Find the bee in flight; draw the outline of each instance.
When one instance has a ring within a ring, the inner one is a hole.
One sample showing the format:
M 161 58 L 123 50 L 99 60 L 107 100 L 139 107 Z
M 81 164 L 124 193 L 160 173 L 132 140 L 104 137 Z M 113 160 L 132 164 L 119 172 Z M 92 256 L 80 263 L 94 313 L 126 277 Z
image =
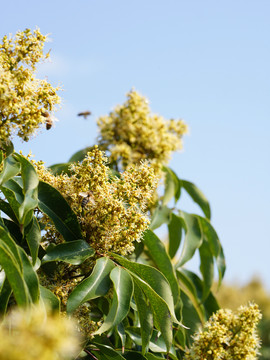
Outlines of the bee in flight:
M 87 192 L 80 192 L 79 195 L 84 198 L 83 199 L 81 203 L 81 206 L 82 210 L 85 209 L 85 208 L 90 202 L 92 206 L 96 205 L 96 203 L 92 192 L 90 191 Z
M 42 116 L 46 118 L 45 125 L 46 123 L 46 130 L 50 130 L 54 123 L 54 121 L 58 120 L 57 119 L 53 117 L 53 116 L 49 114 L 50 113 L 46 111 L 42 113 Z
M 87 117 L 91 115 L 91 112 L 89 111 L 86 111 L 78 113 L 78 116 L 83 116 L 85 120 L 86 118 L 87 120 Z

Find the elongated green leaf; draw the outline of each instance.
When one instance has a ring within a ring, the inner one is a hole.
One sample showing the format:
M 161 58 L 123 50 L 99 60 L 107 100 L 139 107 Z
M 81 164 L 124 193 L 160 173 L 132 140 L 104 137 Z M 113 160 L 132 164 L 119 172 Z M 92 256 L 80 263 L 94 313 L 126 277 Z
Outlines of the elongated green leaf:
M 114 269 L 115 265 L 108 257 L 103 257 L 98 259 L 91 275 L 80 283 L 73 291 L 70 295 L 67 304 L 67 312 L 71 313 L 79 306 L 85 302 L 98 297 L 106 295 L 110 287 L 111 282 L 109 276 L 110 272 Z
M 130 271 L 135 274 L 141 279 L 149 285 L 153 290 L 155 292 L 165 301 L 168 307 L 172 317 L 175 322 L 178 323 L 174 311 L 174 303 L 173 298 L 172 291 L 167 279 L 165 277 L 160 271 L 151 266 L 132 262 L 126 259 L 119 255 L 111 253 L 111 256 L 115 258 L 120 264 Z
M 60 175 L 61 173 L 65 173 L 69 175 L 71 174 L 71 172 L 69 168 L 71 164 L 71 163 L 67 162 L 69 163 L 61 163 L 55 164 L 49 167 L 49 168 L 54 175 Z
M 144 356 L 149 360 L 159 360 L 165 358 L 162 356 L 156 356 L 152 353 L 148 353 Z
M 183 290 L 190 300 L 196 312 L 198 317 L 202 323 L 204 322 L 205 318 L 205 313 L 201 302 L 201 298 L 198 297 L 198 294 L 196 288 L 194 284 L 188 275 L 187 271 L 183 269 L 178 269 L 177 271 L 177 275 L 180 284 L 181 290 Z M 185 319 L 185 309 L 183 309 L 183 319 Z M 190 324 L 189 323 L 185 323 L 185 325 L 190 326 Z
M 220 252 L 218 256 L 216 262 L 217 260 L 217 265 L 219 273 L 219 287 L 224 276 L 226 268 L 225 258 L 224 256 L 223 249 L 221 246 Z
M 39 208 L 52 219 L 56 228 L 63 236 L 66 241 L 70 241 L 79 239 L 83 238 L 77 218 L 75 214 L 59 191 L 58 191 L 50 185 L 40 180 L 38 190 Z
M 126 360 L 147 360 L 147 358 L 146 357 L 142 355 L 142 353 L 134 351 L 130 351 L 125 354 L 125 356 Z
M 202 301 L 203 301 L 208 297 L 213 282 L 214 276 L 214 266 L 213 257 L 211 253 L 210 247 L 207 241 L 205 239 L 199 249 L 200 257 L 200 270 L 203 277 L 203 292 Z
M 174 196 L 176 191 L 176 183 L 174 175 L 169 168 L 164 166 L 163 169 L 163 170 L 165 173 L 165 183 L 164 194 L 162 199 L 162 203 L 163 205 L 167 205 Z
M 161 240 L 150 230 L 144 231 L 144 242 L 149 250 L 149 254 L 152 259 L 159 269 L 164 275 L 167 279 L 171 287 L 174 303 L 176 305 L 179 300 L 179 289 L 178 284 L 174 270 L 174 268 L 172 264 L 169 256 L 166 251 L 165 247 Z
M 108 314 L 105 320 L 100 328 L 94 333 L 95 335 L 100 334 L 111 329 L 116 325 L 120 323 L 127 315 L 129 311 L 130 307 L 130 303 L 133 293 L 133 283 L 132 279 L 127 271 L 120 267 L 116 267 L 110 272 L 110 277 L 114 285 L 114 291 L 112 304 Z
M 78 162 L 82 161 L 89 151 L 93 150 L 93 147 L 85 147 L 87 148 L 78 151 L 74 154 L 71 157 L 68 161 L 69 162 Z
M 2 246 L 4 246 L 11 254 L 20 270 L 22 270 L 22 262 L 19 254 L 18 247 L 13 239 L 10 235 L 6 228 L 4 228 L 1 224 L 0 226 L 0 241 L 2 242 Z
M 170 209 L 166 206 L 159 206 L 154 212 L 151 220 L 150 229 L 152 230 L 156 229 L 162 225 L 163 224 L 169 224 L 172 211 L 171 209 Z
M 28 246 L 31 254 L 32 260 L 33 265 L 35 265 L 37 259 L 40 241 L 41 241 L 41 232 L 38 221 L 37 220 L 34 216 L 33 219 L 31 223 L 30 223 L 25 235 Z
M 3 151 L 6 155 L 7 156 L 8 156 L 13 153 L 14 149 L 14 145 L 13 144 L 10 140 L 3 142 L 0 140 L 0 145 Z
M 6 199 L 11 209 L 11 215 L 15 214 L 15 220 L 13 220 L 19 224 L 19 210 L 21 203 L 17 201 L 16 195 L 17 195 L 14 191 L 9 189 L 5 187 L 1 187 L 1 190 L 5 196 Z M 22 200 L 23 202 L 23 199 Z
M 121 341 L 122 348 L 122 352 L 124 352 L 126 341 L 127 336 L 125 332 L 125 328 L 123 322 L 120 322 L 117 326 L 117 333 Z
M 18 223 L 17 217 L 16 217 L 15 213 L 9 203 L 1 199 L 0 200 L 0 210 L 4 213 L 11 219 L 16 223 Z
M 16 301 L 19 306 L 26 306 L 31 302 L 30 297 L 27 286 L 25 282 L 21 271 L 15 258 L 11 252 L 7 248 L 5 244 L 1 239 L 0 242 L 0 265 L 4 270 L 10 285 L 13 291 L 14 295 Z
M 39 300 L 39 294 L 40 296 L 39 287 L 39 283 L 37 275 L 34 269 L 33 268 L 31 263 L 23 249 L 20 247 L 18 247 L 23 266 L 23 276 L 26 284 L 27 284 L 29 292 L 30 295 L 33 303 L 37 303 Z
M 183 247 L 181 255 L 179 260 L 176 266 L 177 267 L 183 266 L 186 262 L 192 258 L 197 248 L 201 246 L 203 238 L 199 220 L 198 219 L 196 215 L 189 214 L 182 211 L 179 211 L 179 217 L 180 217 L 184 220 L 183 223 L 185 231 L 185 238 Z
M 3 316 L 1 315 L 5 314 L 10 296 L 12 292 L 12 290 L 9 283 L 7 278 L 5 276 L 5 279 L 1 287 L 0 292 L 0 315 Z
M 47 262 L 54 261 L 62 261 L 70 264 L 77 265 L 81 264 L 89 257 L 94 255 L 95 252 L 93 248 L 91 248 L 89 244 L 83 240 L 73 240 L 75 241 L 60 244 L 49 250 L 47 254 L 43 257 L 42 262 L 43 264 Z
M 140 287 L 138 286 L 136 282 L 134 282 L 134 296 L 137 307 L 138 314 L 140 322 L 141 339 L 142 353 L 143 354 L 145 354 L 148 350 L 150 340 L 152 335 L 153 325 L 153 316 L 150 305 L 147 304 L 144 294 Z
M 207 199 L 203 193 L 192 183 L 184 180 L 181 180 L 182 187 L 186 190 L 189 195 L 190 195 L 194 202 L 198 204 L 207 218 L 209 219 L 211 218 L 211 214 L 210 205 Z
M 171 220 L 169 224 L 168 223 L 169 241 L 169 247 L 168 252 L 171 258 L 174 258 L 180 246 L 182 237 L 183 225 L 183 219 L 172 213 L 171 216 Z
M 13 154 L 12 154 L 7 157 L 6 158 L 4 161 L 3 169 L 0 175 L 0 185 L 4 184 L 5 182 L 15 176 L 20 172 L 21 166 L 19 162 L 14 158 Z
M 213 256 L 217 258 L 218 254 L 219 256 L 221 246 L 220 241 L 217 234 L 215 230 L 211 224 L 207 219 L 202 217 L 198 217 L 200 221 L 202 230 L 205 237 L 209 244 L 210 249 Z
M 172 321 L 170 311 L 168 306 L 164 299 L 159 296 L 153 289 L 150 285 L 133 273 L 131 273 L 134 281 L 137 285 L 144 293 L 148 299 L 153 313 L 156 326 L 161 332 L 164 338 L 166 346 L 168 352 L 170 348 L 172 343 Z
M 8 231 L 11 236 L 17 244 L 21 244 L 23 239 L 22 234 L 20 230 L 20 228 L 18 224 L 10 220 L 3 218 L 4 227 L 7 228 Z
M 125 358 L 118 352 L 117 352 L 111 347 L 107 345 L 97 343 L 96 341 L 94 344 L 99 350 L 100 351 L 98 351 L 91 349 L 90 348 L 91 353 L 97 355 L 101 354 L 101 359 L 116 360 L 125 360 Z
M 57 312 L 61 311 L 60 310 L 60 302 L 56 295 L 53 293 L 48 289 L 40 285 L 40 295 L 45 304 L 46 304 L 53 310 Z

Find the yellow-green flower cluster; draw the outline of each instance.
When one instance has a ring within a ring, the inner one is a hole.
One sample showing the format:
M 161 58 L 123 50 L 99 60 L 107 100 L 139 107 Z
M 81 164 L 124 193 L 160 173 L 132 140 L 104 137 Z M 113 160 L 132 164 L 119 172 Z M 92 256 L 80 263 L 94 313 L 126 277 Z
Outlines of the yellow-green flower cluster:
M 149 225 L 149 220 L 145 212 L 149 201 L 158 184 L 158 176 L 154 173 L 154 169 L 145 162 L 143 162 L 139 165 L 131 165 L 121 174 L 119 178 L 112 176 L 110 169 L 106 164 L 107 160 L 103 153 L 95 146 L 93 150 L 87 154 L 84 160 L 80 163 L 73 164 L 70 168 L 72 175 L 63 174 L 58 176 L 54 176 L 40 164 L 36 164 L 37 169 L 40 179 L 49 183 L 61 192 L 79 218 L 81 228 L 85 239 L 99 254 L 105 254 L 111 251 L 124 255 L 130 253 L 134 250 L 133 241 L 139 241 L 143 233 Z M 57 242 L 61 241 L 58 234 L 55 230 L 52 225 L 48 224 L 45 237 L 48 242 Z
M 53 360 L 65 360 L 72 359 L 79 354 L 79 334 L 74 323 L 68 318 L 54 314 L 48 314 L 40 307 L 34 307 L 30 310 L 17 310 L 8 315 L 0 325 L 0 360 Z
M 136 164 L 145 159 L 152 162 L 158 169 L 169 161 L 172 152 L 182 148 L 182 137 L 187 131 L 187 125 L 181 120 L 176 120 L 172 119 L 167 122 L 163 117 L 151 113 L 147 99 L 133 90 L 127 94 L 127 101 L 122 105 L 118 106 L 107 116 L 100 117 L 98 120 L 98 125 L 100 133 L 99 142 L 102 149 L 109 150 L 110 154 L 109 161 L 125 168 L 130 164 Z
M 36 64 L 50 55 L 43 55 L 43 48 L 46 40 L 46 36 L 42 35 L 38 29 L 32 31 L 27 29 L 21 32 L 17 32 L 14 38 L 10 37 L 4 36 L 0 45 L 0 142 L 5 143 L 14 135 L 21 137 L 24 141 L 28 141 L 30 137 L 42 124 L 46 123 L 49 112 L 53 111 L 55 106 L 61 101 L 56 92 L 60 88 L 55 88 L 45 80 L 36 79 L 35 74 Z
M 250 304 L 247 306 L 240 306 L 235 314 L 231 310 L 225 309 L 221 309 L 214 314 L 199 332 L 195 334 L 193 344 L 190 350 L 187 351 L 184 359 L 187 360 L 243 360 L 253 360 L 257 359 L 258 351 L 260 344 L 256 328 L 258 323 L 261 318 L 261 314 L 257 305 L 255 304 Z

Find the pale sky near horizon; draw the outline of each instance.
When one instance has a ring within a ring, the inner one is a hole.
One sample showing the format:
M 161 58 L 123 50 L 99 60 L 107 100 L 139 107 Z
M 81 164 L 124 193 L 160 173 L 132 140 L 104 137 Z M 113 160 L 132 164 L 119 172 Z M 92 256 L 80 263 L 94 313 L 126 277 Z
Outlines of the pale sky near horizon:
M 125 101 L 125 94 L 133 87 L 149 99 L 152 111 L 168 118 L 184 118 L 191 132 L 184 139 L 184 150 L 175 155 L 170 165 L 181 178 L 194 182 L 206 195 L 211 204 L 213 224 L 218 233 L 224 248 L 227 264 L 226 281 L 245 283 L 254 275 L 259 275 L 270 290 L 269 230 L 270 176 L 269 164 L 270 114 L 269 102 L 270 96 L 270 2 L 266 0 L 228 0 L 216 1 L 148 0 L 126 1 L 122 0 L 56 1 L 49 0 L 45 2 L 15 0 L 1 4 L 0 36 L 29 28 L 39 27 L 44 34 L 50 33 L 51 42 L 46 45 L 47 50 L 51 49 L 51 62 L 40 66 L 39 75 L 64 88 L 61 94 L 63 100 L 62 109 L 55 115 L 59 120 L 53 129 L 40 135 L 25 145 L 15 140 L 16 151 L 22 149 L 25 154 L 31 149 L 37 160 L 42 159 L 49 165 L 66 161 L 76 151 L 94 143 L 97 133 L 95 121 L 98 116 L 106 114 L 116 105 Z M 199 211 L 185 196 L 182 203 L 182 210 L 193 212 Z M 87 122 L 75 115 L 80 111 L 90 109 L 93 114 Z

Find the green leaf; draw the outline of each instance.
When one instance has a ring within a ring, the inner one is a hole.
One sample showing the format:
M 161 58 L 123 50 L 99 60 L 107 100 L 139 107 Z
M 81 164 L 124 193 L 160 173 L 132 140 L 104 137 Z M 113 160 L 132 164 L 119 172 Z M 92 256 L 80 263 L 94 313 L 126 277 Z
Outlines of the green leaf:
M 202 301 L 203 301 L 208 297 L 213 282 L 214 276 L 214 267 L 213 256 L 212 256 L 208 242 L 204 240 L 202 244 L 199 249 L 200 255 L 200 270 L 203 277 L 203 292 Z
M 177 271 L 177 275 L 181 289 L 188 297 L 190 300 L 196 312 L 198 317 L 202 323 L 204 322 L 205 318 L 205 313 L 202 305 L 201 300 L 198 296 L 198 294 L 196 288 L 194 284 L 188 275 L 189 274 L 186 270 L 182 269 L 178 269 Z M 186 319 L 185 314 L 185 305 L 184 303 L 183 313 L 183 317 L 184 321 Z M 190 326 L 190 323 L 184 322 L 185 326 Z
M 11 236 L 17 244 L 21 244 L 23 239 L 22 234 L 20 228 L 18 224 L 10 220 L 3 218 L 4 225 L 5 227 L 8 231 Z
M 200 223 L 196 215 L 189 214 L 182 211 L 179 211 L 179 217 L 183 219 L 183 224 L 185 232 L 185 238 L 183 248 L 181 253 L 180 258 L 176 266 L 177 267 L 183 266 L 186 262 L 192 258 L 197 248 L 201 246 L 203 238 L 201 230 Z
M 162 198 L 162 203 L 163 205 L 167 205 L 174 196 L 176 191 L 176 184 L 175 177 L 171 170 L 167 167 L 166 168 L 164 165 L 163 170 L 165 173 L 165 183 L 164 194 Z
M 102 355 L 101 359 L 116 360 L 125 360 L 125 358 L 120 354 L 114 350 L 114 349 L 107 345 L 100 344 L 96 342 L 93 344 L 100 350 L 98 351 L 91 349 L 88 350 L 92 351 L 90 352 L 96 355 L 100 354 Z
M 134 282 L 134 296 L 137 307 L 137 310 L 140 322 L 141 342 L 142 350 L 142 354 L 144 354 L 148 351 L 149 343 L 151 338 L 153 327 L 153 315 L 151 309 L 151 308 L 147 303 L 143 292 L 136 282 Z
M 92 151 L 94 147 L 85 147 L 87 148 L 78 151 L 74 154 L 71 157 L 68 161 L 69 162 L 76 162 L 80 161 L 79 162 L 83 160 L 84 159 L 88 152 Z
M 156 326 L 161 332 L 164 338 L 166 346 L 168 352 L 170 348 L 172 343 L 172 321 L 170 311 L 168 306 L 164 299 L 162 298 L 155 292 L 151 286 L 136 275 L 133 272 L 132 275 L 134 282 L 144 293 L 148 300 L 152 309 Z
M 44 182 L 40 181 L 38 189 L 39 208 L 47 215 L 52 219 L 56 228 L 63 236 L 66 241 L 70 241 L 79 239 L 83 238 L 76 214 L 75 214 L 59 191 L 50 185 Z
M 90 276 L 81 282 L 73 291 L 70 295 L 67 304 L 67 312 L 71 313 L 78 307 L 85 302 L 98 297 L 106 295 L 109 290 L 111 282 L 110 281 L 109 274 L 116 265 L 107 257 L 102 257 L 97 260 L 94 268 Z
M 54 175 L 59 175 L 63 173 L 70 175 L 71 173 L 70 168 L 69 168 L 71 164 L 70 162 L 66 163 L 61 163 L 55 164 L 49 167 L 49 168 L 53 174 Z
M 40 241 L 41 241 L 41 233 L 38 221 L 37 220 L 34 216 L 33 219 L 26 230 L 26 235 L 25 233 L 26 240 L 28 244 L 29 249 L 31 254 L 32 260 L 33 265 L 35 265 L 37 259 Z
M 13 291 L 14 295 L 16 301 L 19 306 L 26 306 L 31 302 L 30 297 L 27 286 L 24 280 L 20 267 L 19 267 L 15 257 L 13 255 L 8 249 L 5 243 L 0 239 L 0 265 L 4 270 L 10 285 Z
M 213 256 L 217 258 L 220 252 L 221 245 L 217 234 L 215 230 L 209 221 L 205 218 L 198 216 L 198 217 L 200 221 L 204 236 L 207 240 L 209 244 L 210 249 Z
M 125 354 L 125 356 L 126 360 L 146 360 L 148 359 L 139 352 L 134 351 L 130 351 Z
M 19 224 L 19 214 L 20 202 L 18 202 L 17 195 L 14 191 L 9 189 L 9 188 L 4 187 L 0 187 L 1 190 L 5 196 L 6 200 L 7 200 L 11 210 L 15 216 L 15 217 L 16 220 L 13 220 Z M 23 202 L 23 199 L 22 200 Z
M 95 252 L 86 241 L 82 240 L 75 240 L 71 242 L 63 243 L 57 245 L 47 252 L 47 253 L 42 260 L 42 264 L 52 261 L 62 261 L 70 264 L 77 265 L 83 263 L 86 259 L 95 254 Z
M 133 283 L 132 279 L 127 271 L 120 267 L 116 267 L 110 272 L 110 277 L 114 285 L 114 289 L 112 305 L 106 318 L 102 325 L 94 334 L 95 335 L 100 334 L 111 329 L 122 321 L 127 315 L 129 311 L 130 307 L 130 303 L 133 293 Z
M 162 356 L 157 356 L 152 353 L 148 353 L 144 356 L 149 360 L 157 360 L 164 359 L 164 357 Z
M 222 280 L 224 276 L 226 268 L 225 258 L 224 256 L 223 249 L 221 246 L 220 252 L 216 260 L 219 273 L 219 287 L 220 285 Z
M 193 183 L 183 180 L 181 180 L 182 187 L 186 190 L 189 195 L 190 195 L 194 202 L 198 204 L 207 218 L 209 219 L 211 218 L 211 214 L 210 205 L 207 199 L 200 189 L 197 188 Z
M 0 185 L 4 184 L 5 182 L 15 176 L 20 172 L 21 166 L 19 162 L 14 158 L 13 154 L 12 154 L 5 158 L 4 162 L 3 169 L 0 175 Z
M 1 315 L 5 314 L 10 296 L 12 292 L 12 290 L 9 283 L 7 278 L 5 276 L 5 279 L 1 287 L 0 294 L 0 315 L 3 316 Z
M 172 292 L 171 288 L 167 280 L 163 274 L 158 270 L 148 265 L 141 264 L 129 261 L 123 257 L 117 254 L 109 253 L 114 258 L 123 266 L 130 271 L 135 274 L 142 280 L 150 286 L 153 290 L 155 292 L 164 300 L 167 305 L 172 316 L 174 321 L 178 324 L 174 311 L 174 304 Z
M 18 247 L 13 239 L 10 235 L 8 231 L 1 225 L 0 226 L 0 240 L 2 244 L 12 255 L 13 258 L 14 256 L 14 259 L 20 270 L 22 270 L 22 263 L 21 258 L 19 254 Z
M 40 295 L 45 304 L 46 304 L 53 310 L 57 312 L 61 311 L 60 310 L 60 302 L 57 296 L 48 289 L 40 285 Z
M 174 258 L 180 246 L 182 237 L 183 223 L 183 219 L 172 213 L 171 216 L 171 220 L 169 224 L 168 223 L 169 241 L 169 247 L 168 252 L 171 258 Z
M 166 206 L 158 206 L 155 210 L 153 214 L 151 219 L 151 223 L 149 228 L 152 230 L 156 229 L 162 225 L 162 224 L 166 223 L 166 224 L 170 222 L 170 218 L 171 216 L 172 210 L 170 209 Z
M 16 223 L 18 224 L 18 221 L 15 213 L 9 203 L 1 199 L 0 200 L 0 210 L 3 212 L 11 219 Z
M 125 332 L 125 328 L 123 324 L 123 322 L 120 322 L 117 326 L 117 333 L 121 341 L 122 348 L 122 352 L 124 352 L 126 341 L 127 336 Z
M 164 275 L 167 279 L 171 287 L 174 303 L 176 305 L 179 300 L 179 289 L 178 284 L 174 270 L 174 268 L 172 264 L 169 256 L 166 251 L 165 247 L 161 240 L 150 230 L 144 232 L 143 240 L 149 251 L 150 256 L 159 269 Z
M 34 269 L 33 268 L 31 263 L 23 249 L 20 247 L 18 247 L 23 266 L 23 276 L 26 284 L 27 284 L 29 292 L 30 295 L 33 303 L 37 303 L 39 300 L 39 294 L 40 296 L 39 289 L 39 283 L 37 275 Z

